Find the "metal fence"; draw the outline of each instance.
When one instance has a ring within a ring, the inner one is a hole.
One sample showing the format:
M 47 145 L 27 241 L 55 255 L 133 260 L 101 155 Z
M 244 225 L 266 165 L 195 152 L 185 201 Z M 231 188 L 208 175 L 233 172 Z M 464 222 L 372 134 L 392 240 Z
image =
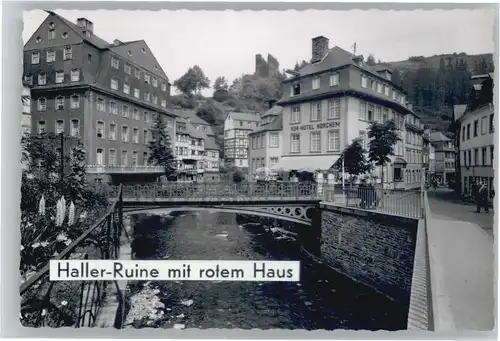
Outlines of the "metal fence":
M 382 213 L 413 218 L 422 218 L 422 193 L 420 189 L 412 190 L 397 190 L 368 187 L 355 187 L 353 188 L 345 188 L 344 190 L 336 188 L 332 190 L 327 190 L 325 197 L 325 201 L 333 202 L 337 205 L 347 207 L 354 207 L 367 210 L 371 210 Z
M 339 206 L 357 208 L 376 211 L 382 213 L 414 218 L 422 218 L 422 189 L 406 190 L 383 189 L 376 187 L 363 187 L 357 186 L 342 188 L 342 186 L 330 184 L 319 184 L 311 182 L 252 182 L 230 183 L 226 182 L 210 183 L 184 183 L 173 182 L 147 185 L 123 185 L 123 201 L 153 201 L 157 202 L 166 201 L 209 202 L 234 201 L 282 201 L 305 200 L 317 200 L 334 203 Z M 116 197 L 118 186 L 102 185 L 98 184 L 96 189 L 110 198 Z
M 20 286 L 21 304 L 20 318 L 22 325 L 30 327 L 91 327 L 95 325 L 100 309 L 103 305 L 106 294 L 109 290 L 109 284 L 113 284 L 116 289 L 116 293 L 119 304 L 119 309 L 115 323 L 115 328 L 121 328 L 124 314 L 124 298 L 116 282 L 106 281 L 49 281 L 49 263 L 40 270 L 31 276 Z M 79 259 L 118 259 L 123 228 L 122 189 L 118 186 L 115 198 L 107 213 L 62 251 L 54 260 Z
M 233 184 L 224 182 L 214 183 L 179 183 L 173 182 L 168 183 L 149 185 L 123 185 L 123 200 L 127 201 L 131 200 L 172 201 L 212 202 L 223 201 L 260 201 L 271 200 L 275 201 L 306 200 L 323 200 L 323 195 L 321 190 L 316 183 L 277 182 L 267 183 L 250 182 L 234 183 Z M 108 197 L 115 197 L 117 192 L 118 186 L 112 186 L 106 185 L 96 189 Z

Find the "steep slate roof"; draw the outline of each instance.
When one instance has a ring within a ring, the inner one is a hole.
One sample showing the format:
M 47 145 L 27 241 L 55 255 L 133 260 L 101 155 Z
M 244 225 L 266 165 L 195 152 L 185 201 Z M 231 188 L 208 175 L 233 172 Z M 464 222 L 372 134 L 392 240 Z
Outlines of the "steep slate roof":
M 220 147 L 216 144 L 215 139 L 207 136 L 205 139 L 205 150 L 216 150 L 220 151 Z
M 280 114 L 276 116 L 274 120 L 267 124 L 261 125 L 251 132 L 250 134 L 254 134 L 262 132 L 271 131 L 278 131 L 283 129 L 283 124 L 282 115 L 280 112 Z
M 386 79 L 380 75 L 377 71 L 390 70 L 385 66 L 371 66 L 365 63 L 364 61 L 357 64 L 353 59 L 355 55 L 337 46 L 334 46 L 321 61 L 313 64 L 308 64 L 306 65 L 298 71 L 301 77 L 324 71 L 329 69 L 338 68 L 343 66 L 350 65 L 358 67 L 374 76 L 385 79 L 385 80 L 390 82 L 390 80 Z M 402 91 L 404 90 L 394 84 L 391 84 Z M 293 77 L 286 81 L 293 81 Z
M 270 116 L 276 116 L 282 113 L 283 109 L 283 107 L 276 105 L 270 109 L 263 113 L 261 116 L 262 119 L 267 117 Z
M 465 104 L 461 105 L 454 105 L 453 110 L 454 121 L 455 120 L 456 120 L 462 116 L 465 112 L 467 108 L 467 105 L 463 105 Z
M 233 120 L 248 121 L 260 122 L 260 116 L 253 113 L 232 112 L 229 112 L 228 115 L 229 117 L 230 115 Z
M 80 37 L 85 41 L 86 41 L 100 49 L 105 49 L 109 47 L 110 45 L 108 42 L 103 39 L 92 33 L 90 37 L 87 37 L 79 26 L 63 17 L 54 12 L 50 11 L 45 11 L 48 13 L 53 15 L 62 21 Z
M 179 116 L 183 117 L 190 120 L 192 123 L 210 126 L 210 124 L 198 116 L 195 111 L 191 110 L 181 109 L 174 109 L 175 112 L 179 114 Z
M 154 74 L 157 74 L 163 77 L 168 81 L 168 77 L 154 56 L 154 55 L 144 40 L 140 40 L 127 42 L 122 42 L 118 45 L 111 44 L 93 33 L 93 31 L 89 38 L 78 25 L 72 22 L 52 11 L 48 11 L 46 12 L 56 17 L 60 20 L 76 33 L 80 38 L 102 50 L 108 49 L 126 59 L 139 65 Z M 129 49 L 132 53 L 132 57 L 128 56 Z M 142 47 L 146 51 L 145 55 L 142 51 Z M 157 70 L 155 70 L 155 66 L 157 66 Z
M 429 137 L 430 141 L 435 142 L 444 142 L 451 141 L 451 139 L 444 135 L 442 132 L 438 131 L 436 132 L 432 132 Z
M 111 45 L 109 48 L 111 51 L 118 54 L 124 58 L 129 60 L 143 67 L 152 73 L 156 73 L 163 77 L 168 81 L 168 77 L 162 68 L 149 47 L 144 40 L 138 40 L 136 41 L 126 42 L 116 45 Z M 131 56 L 128 56 L 128 51 L 131 51 Z M 144 48 L 145 53 L 141 52 Z

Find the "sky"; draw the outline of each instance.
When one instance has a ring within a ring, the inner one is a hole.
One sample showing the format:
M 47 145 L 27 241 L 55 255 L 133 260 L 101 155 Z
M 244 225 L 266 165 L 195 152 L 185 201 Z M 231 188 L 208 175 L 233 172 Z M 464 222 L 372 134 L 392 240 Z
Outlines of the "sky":
M 386 11 L 370 10 L 334 11 L 330 10 L 286 11 L 190 11 L 186 10 L 170 11 L 151 11 L 99 10 L 95 11 L 55 10 L 56 13 L 76 23 L 77 18 L 84 17 L 94 23 L 94 33 L 110 43 L 115 39 L 126 41 L 144 39 L 153 52 L 172 83 L 194 65 L 199 65 L 212 83 L 219 76 L 225 76 L 230 85 L 235 78 L 255 71 L 255 54 L 262 54 L 265 58 L 269 52 L 278 59 L 281 69 L 293 68 L 297 60 L 311 60 L 311 38 L 322 35 L 330 39 L 330 49 L 336 45 L 353 53 L 352 46 L 356 42 L 357 54 L 370 55 L 385 62 L 403 60 L 411 56 L 429 56 L 463 51 L 468 54 L 494 53 L 493 31 L 494 11 L 482 9 L 478 10 Z M 27 41 L 48 15 L 45 11 L 35 10 L 24 13 L 23 41 Z M 203 95 L 210 95 L 212 91 L 207 89 Z

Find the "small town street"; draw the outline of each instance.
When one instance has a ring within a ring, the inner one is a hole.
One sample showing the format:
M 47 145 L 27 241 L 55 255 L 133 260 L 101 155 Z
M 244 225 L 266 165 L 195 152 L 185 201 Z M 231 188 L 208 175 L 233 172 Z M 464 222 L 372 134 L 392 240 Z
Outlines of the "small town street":
M 480 213 L 476 213 L 476 207 L 473 203 L 469 203 L 457 198 L 455 193 L 451 190 L 446 188 L 439 188 L 436 190 L 432 190 L 428 191 L 429 204 L 433 215 L 437 218 L 445 220 L 451 220 L 466 221 L 477 225 L 489 235 L 493 238 L 494 215 L 494 211 L 490 208 L 489 213 L 485 213 L 483 209 Z

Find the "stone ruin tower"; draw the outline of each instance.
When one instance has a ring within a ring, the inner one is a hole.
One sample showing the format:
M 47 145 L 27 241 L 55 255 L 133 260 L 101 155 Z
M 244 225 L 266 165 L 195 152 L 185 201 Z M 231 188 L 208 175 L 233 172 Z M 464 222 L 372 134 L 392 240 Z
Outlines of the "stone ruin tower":
M 267 57 L 267 61 L 263 58 L 261 54 L 257 54 L 255 57 L 255 75 L 263 78 L 267 78 L 274 74 L 279 73 L 279 62 L 275 57 L 270 54 L 269 53 Z

